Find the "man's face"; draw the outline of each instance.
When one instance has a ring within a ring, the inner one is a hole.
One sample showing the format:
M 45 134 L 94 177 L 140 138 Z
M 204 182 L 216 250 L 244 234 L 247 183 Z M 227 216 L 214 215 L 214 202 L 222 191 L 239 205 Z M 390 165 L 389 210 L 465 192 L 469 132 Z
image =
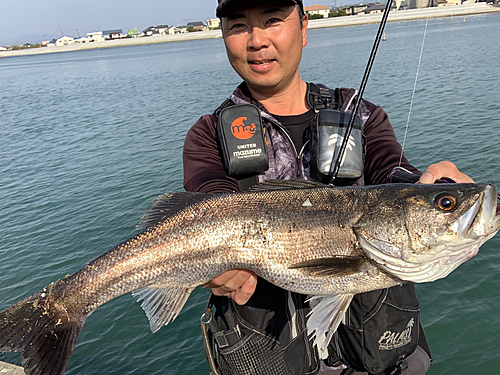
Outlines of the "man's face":
M 222 31 L 229 60 L 233 68 L 247 84 L 250 90 L 262 93 L 275 93 L 284 88 L 295 78 L 299 76 L 298 69 L 302 55 L 302 49 L 307 43 L 306 29 L 307 25 L 307 16 L 301 24 L 299 11 L 294 5 L 271 6 L 263 5 L 255 7 L 243 7 L 234 11 L 226 17 L 222 17 Z

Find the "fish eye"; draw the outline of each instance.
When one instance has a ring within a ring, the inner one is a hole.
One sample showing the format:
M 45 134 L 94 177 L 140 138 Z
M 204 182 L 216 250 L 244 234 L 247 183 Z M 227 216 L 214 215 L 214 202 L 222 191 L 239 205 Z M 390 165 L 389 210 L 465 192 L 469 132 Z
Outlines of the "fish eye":
M 458 205 L 458 201 L 456 197 L 448 193 L 443 193 L 438 195 L 435 199 L 435 206 L 439 209 L 443 211 L 453 211 Z

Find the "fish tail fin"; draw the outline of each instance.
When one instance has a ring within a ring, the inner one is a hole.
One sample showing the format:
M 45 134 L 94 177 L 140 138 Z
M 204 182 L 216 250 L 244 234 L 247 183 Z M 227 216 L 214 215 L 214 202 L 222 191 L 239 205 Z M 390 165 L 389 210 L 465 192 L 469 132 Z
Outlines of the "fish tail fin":
M 316 345 L 321 358 L 325 359 L 328 355 L 328 351 L 327 347 L 333 335 L 336 331 L 339 325 L 343 321 L 346 312 L 352 300 L 353 295 L 349 294 L 343 295 L 312 296 L 309 300 L 312 309 L 308 316 L 307 325 L 308 333 L 313 341 L 314 345 Z
M 21 363 L 25 369 L 25 373 L 31 375 L 63 375 L 73 351 L 78 336 L 85 322 L 87 315 L 82 316 L 77 319 L 73 316 L 69 316 L 65 309 L 56 300 L 45 298 L 45 293 L 41 292 L 27 298 L 15 304 L 0 312 L 0 352 L 22 352 Z

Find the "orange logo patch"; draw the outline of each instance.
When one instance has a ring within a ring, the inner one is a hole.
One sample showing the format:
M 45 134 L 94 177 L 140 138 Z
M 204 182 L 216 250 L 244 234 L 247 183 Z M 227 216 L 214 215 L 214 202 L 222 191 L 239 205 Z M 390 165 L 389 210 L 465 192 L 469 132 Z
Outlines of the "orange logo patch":
M 233 121 L 233 122 L 231 126 L 231 131 L 233 135 L 237 138 L 241 140 L 246 140 L 252 138 L 255 133 L 257 129 L 255 123 L 253 123 L 250 125 L 244 124 L 248 117 L 240 117 Z

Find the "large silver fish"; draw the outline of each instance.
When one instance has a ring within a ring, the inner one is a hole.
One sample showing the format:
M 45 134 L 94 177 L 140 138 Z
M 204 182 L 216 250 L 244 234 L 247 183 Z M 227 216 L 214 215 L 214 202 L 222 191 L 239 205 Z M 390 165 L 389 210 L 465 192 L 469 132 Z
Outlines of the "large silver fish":
M 500 226 L 500 219 L 495 186 L 487 184 L 413 185 L 400 184 L 365 187 L 333 188 L 294 182 L 276 182 L 264 186 L 265 190 L 233 194 L 209 195 L 193 193 L 174 193 L 158 197 L 143 218 L 145 230 L 100 256 L 75 273 L 51 284 L 39 292 L 9 307 L 0 313 L 0 351 L 21 351 L 26 374 L 60 375 L 64 373 L 79 333 L 87 317 L 100 305 L 123 294 L 135 291 L 150 321 L 151 330 L 155 331 L 178 315 L 193 289 L 227 270 L 237 268 L 249 269 L 274 284 L 291 291 L 314 296 L 319 301 L 308 320 L 308 327 L 321 353 L 336 329 L 354 294 L 397 285 L 404 281 L 427 282 L 444 277 L 462 263 L 476 254 L 480 246 L 497 232 Z

